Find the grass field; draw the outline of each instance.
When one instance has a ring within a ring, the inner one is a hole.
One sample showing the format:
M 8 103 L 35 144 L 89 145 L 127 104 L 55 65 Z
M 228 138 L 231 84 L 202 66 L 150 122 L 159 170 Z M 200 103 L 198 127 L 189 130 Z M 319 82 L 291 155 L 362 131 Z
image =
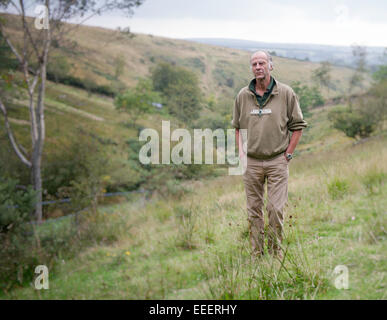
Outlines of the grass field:
M 387 161 L 386 134 L 355 145 L 349 140 L 342 142 L 340 147 L 332 146 L 320 152 L 302 152 L 290 165 L 289 202 L 285 221 L 284 260 L 280 261 L 267 254 L 262 260 L 251 260 L 249 253 L 248 229 L 243 182 L 241 176 L 223 176 L 209 180 L 190 183 L 184 196 L 164 199 L 153 199 L 143 205 L 138 200 L 99 208 L 104 219 L 103 229 L 107 237 L 113 232 L 119 239 L 111 244 L 94 245 L 73 258 L 61 261 L 60 265 L 50 273 L 50 289 L 38 291 L 33 286 L 15 289 L 7 293 L 2 293 L 2 298 L 21 299 L 386 299 L 386 278 L 387 262 L 386 258 L 387 198 Z M 335 289 L 333 271 L 338 264 L 348 267 L 349 290 Z M 324 126 L 324 120 L 316 126 Z

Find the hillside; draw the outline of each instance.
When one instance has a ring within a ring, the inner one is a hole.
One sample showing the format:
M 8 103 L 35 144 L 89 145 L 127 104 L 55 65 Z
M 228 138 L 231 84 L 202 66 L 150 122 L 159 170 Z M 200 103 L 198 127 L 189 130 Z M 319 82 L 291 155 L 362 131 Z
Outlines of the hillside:
M 107 78 L 97 74 L 101 71 L 101 66 L 104 66 L 103 73 L 113 75 L 113 63 L 111 59 L 118 55 L 124 56 L 126 66 L 122 80 L 128 85 L 132 85 L 137 77 L 149 74 L 149 70 L 158 62 L 163 61 L 173 62 L 179 65 L 187 67 L 195 71 L 201 79 L 202 88 L 207 95 L 213 93 L 218 95 L 225 91 L 235 91 L 246 84 L 251 78 L 249 63 L 250 53 L 245 51 L 231 49 L 215 46 L 199 44 L 194 42 L 157 37 L 149 35 L 136 34 L 133 39 L 117 39 L 118 33 L 114 31 L 92 27 L 82 27 L 71 38 L 78 42 L 84 54 L 79 60 L 76 69 L 81 70 L 86 70 L 102 84 L 110 84 Z M 278 57 L 274 57 L 275 70 L 273 74 L 281 81 L 288 83 L 299 81 L 306 83 L 310 80 L 312 71 L 320 65 L 317 63 L 305 62 Z M 347 68 L 335 67 L 332 73 L 332 80 L 337 86 L 341 87 L 337 94 L 345 92 L 348 80 L 353 71 Z M 227 79 L 233 79 L 234 83 L 232 88 L 227 87 L 226 83 Z M 87 69 L 84 59 L 90 64 Z M 111 57 L 109 61 L 106 57 Z
M 75 29 L 70 25 L 66 25 L 73 30 L 67 33 L 65 45 L 60 44 L 52 52 L 51 58 L 54 64 L 58 56 L 65 57 L 69 67 L 68 73 L 82 80 L 92 81 L 99 85 L 115 86 L 117 81 L 115 75 L 116 61 L 121 58 L 124 62 L 123 71 L 118 80 L 126 86 L 132 87 L 139 77 L 146 77 L 158 62 L 167 61 L 193 70 L 199 77 L 202 88 L 206 96 L 214 95 L 218 97 L 224 95 L 232 97 L 252 78 L 249 63 L 251 52 L 198 43 L 191 41 L 179 40 L 140 34 L 125 35 L 117 31 L 97 27 L 81 26 Z M 273 75 L 283 82 L 289 84 L 294 81 L 300 81 L 307 84 L 311 81 L 312 71 L 318 67 L 319 63 L 303 61 L 278 57 L 273 57 L 275 69 Z M 333 66 L 331 77 L 336 90 L 324 91 L 324 95 L 332 97 L 340 96 L 348 90 L 348 80 L 354 71 L 348 68 Z M 10 24 L 12 32 L 19 35 L 17 21 L 13 15 L 6 15 Z
M 352 51 L 352 47 L 348 46 L 321 45 L 313 44 L 307 44 L 277 43 L 252 41 L 237 39 L 198 38 L 191 39 L 188 39 L 199 43 L 210 44 L 237 49 L 252 51 L 262 49 L 268 49 L 274 52 L 279 56 L 301 60 L 307 60 L 316 62 L 329 61 L 334 64 L 345 66 L 352 67 L 354 60 Z M 372 68 L 383 63 L 383 53 L 385 49 L 384 47 L 373 47 L 367 46 L 367 65 Z

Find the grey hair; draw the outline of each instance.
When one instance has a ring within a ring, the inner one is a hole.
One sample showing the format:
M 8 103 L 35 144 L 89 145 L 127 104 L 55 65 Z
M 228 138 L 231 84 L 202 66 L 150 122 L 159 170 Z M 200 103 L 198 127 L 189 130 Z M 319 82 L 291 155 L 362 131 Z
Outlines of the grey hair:
M 272 57 L 268 50 L 263 50 L 265 49 L 256 51 L 251 55 L 250 60 L 250 68 L 251 66 L 251 61 L 253 57 L 253 56 L 259 52 L 263 52 L 267 56 L 267 60 L 269 64 L 269 67 L 272 68 L 273 68 L 273 62 Z

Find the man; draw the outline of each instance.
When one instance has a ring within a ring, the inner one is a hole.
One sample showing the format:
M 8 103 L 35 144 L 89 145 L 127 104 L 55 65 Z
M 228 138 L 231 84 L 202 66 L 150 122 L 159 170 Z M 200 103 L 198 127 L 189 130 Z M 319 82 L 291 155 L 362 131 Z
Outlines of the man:
M 267 209 L 269 221 L 268 230 L 268 251 L 282 259 L 281 246 L 283 229 L 284 211 L 288 196 L 288 164 L 302 134 L 302 129 L 306 128 L 307 124 L 303 119 L 297 96 L 291 88 L 275 79 L 271 75 L 273 64 L 270 54 L 265 51 L 257 51 L 250 58 L 251 69 L 255 77 L 248 86 L 241 89 L 236 98 L 234 107 L 232 124 L 236 129 L 236 133 L 241 161 L 247 163 L 246 169 L 243 178 L 246 194 L 251 247 L 253 255 L 260 256 L 264 253 L 264 216 L 263 211 L 265 182 L 267 182 L 267 192 L 268 196 Z M 243 150 L 243 140 L 238 129 L 247 129 L 247 150 Z

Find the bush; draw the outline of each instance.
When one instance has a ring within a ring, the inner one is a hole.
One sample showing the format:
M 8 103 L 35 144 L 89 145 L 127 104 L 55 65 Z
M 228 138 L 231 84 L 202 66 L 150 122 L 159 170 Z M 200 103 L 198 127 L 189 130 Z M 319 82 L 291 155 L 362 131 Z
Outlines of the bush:
M 18 60 L 16 58 L 7 44 L 6 41 L 2 35 L 0 33 L 0 70 L 15 70 L 18 68 L 19 64 Z
M 372 76 L 373 76 L 374 80 L 377 80 L 375 81 L 380 82 L 387 81 L 387 65 L 383 65 L 379 66 L 378 70 L 374 72 Z
M 349 183 L 345 180 L 340 179 L 338 178 L 334 178 L 328 185 L 328 193 L 333 200 L 335 200 L 343 198 L 347 193 L 349 189 Z
M 132 122 L 133 126 L 136 126 L 136 120 L 144 114 L 152 112 L 155 108 L 151 103 L 158 103 L 162 100 L 159 94 L 153 91 L 152 84 L 150 80 L 146 79 L 140 79 L 138 83 L 134 89 L 127 90 L 125 93 L 118 95 L 115 99 L 114 103 L 117 109 L 125 112 L 129 114 Z
M 110 244 L 118 239 L 118 236 L 124 232 L 127 227 L 124 221 L 117 216 L 111 215 L 110 217 L 98 211 L 84 211 L 71 217 L 67 217 L 63 220 L 47 222 L 40 226 L 36 226 L 28 223 L 23 224 L 18 230 L 14 230 L 5 234 L 0 233 L 0 290 L 6 292 L 16 286 L 25 286 L 30 284 L 36 276 L 34 272 L 36 266 L 45 264 L 48 268 L 51 275 L 58 265 L 73 257 L 87 247 L 98 244 Z
M 53 78 L 54 79 L 57 84 L 59 80 L 69 76 L 69 73 L 71 66 L 68 62 L 66 57 L 61 55 L 51 57 L 50 62 L 47 66 L 47 74 L 51 79 Z
M 66 74 L 59 74 L 58 72 L 54 72 L 48 69 L 47 74 L 47 79 L 49 80 L 83 89 L 88 91 L 104 95 L 111 97 L 115 97 L 117 93 L 116 89 L 112 86 L 102 85 L 98 85 L 93 81 L 89 79 L 82 79 Z
M 189 123 L 200 116 L 201 104 L 201 92 L 196 74 L 187 69 L 166 63 L 160 63 L 152 72 L 152 78 L 154 89 L 162 93 L 171 114 L 184 122 Z
M 367 93 L 357 98 L 350 102 L 349 106 L 332 110 L 329 114 L 329 119 L 333 122 L 333 127 L 345 133 L 349 137 L 357 139 L 367 138 L 386 120 L 387 112 L 387 91 L 386 68 L 381 67 L 378 74 L 377 72 L 374 77 L 378 82 L 374 83 Z
M 18 181 L 9 179 L 5 180 L 0 179 L 0 233 L 6 233 L 13 229 L 16 229 L 25 222 L 30 220 L 34 208 L 36 194 L 31 185 L 22 190 L 18 186 Z
M 46 199 L 71 198 L 71 207 L 67 209 L 73 211 L 82 209 L 90 205 L 95 204 L 95 200 L 107 181 L 103 178 L 107 176 L 110 169 L 110 162 L 104 147 L 98 142 L 93 139 L 81 129 L 77 137 L 77 141 L 71 142 L 69 146 L 65 145 L 63 148 L 59 147 L 46 159 L 43 169 L 43 174 Z
M 332 121 L 333 127 L 345 133 L 349 137 L 357 139 L 359 138 L 361 139 L 369 137 L 375 130 L 380 121 L 380 117 L 372 111 L 372 107 L 370 104 L 367 109 L 362 107 L 359 105 L 354 108 L 347 107 L 343 108 L 337 108 L 331 111 L 328 115 L 329 120 Z
M 30 186 L 24 190 L 18 189 L 16 180 L 0 180 L 0 290 L 5 292 L 17 285 L 26 285 L 32 281 L 35 276 L 35 267 L 39 265 L 46 265 L 51 273 L 63 259 L 72 257 L 87 246 L 103 243 L 109 244 L 116 240 L 121 233 L 126 229 L 126 223 L 118 216 L 102 214 L 96 208 L 75 214 L 56 221 L 50 220 L 38 226 L 29 221 L 35 204 L 35 193 Z M 99 182 L 94 183 L 89 181 L 83 185 L 84 180 L 72 186 L 75 193 L 80 185 L 82 190 L 90 190 L 90 186 L 100 186 Z M 75 200 L 78 205 L 88 205 L 80 202 L 90 199 L 90 192 L 83 191 Z
M 317 87 L 310 87 L 306 85 L 303 85 L 298 81 L 292 83 L 292 87 L 294 91 L 297 95 L 299 99 L 300 106 L 304 115 L 308 115 L 308 113 L 311 108 L 323 105 L 325 101 Z
M 0 179 L 4 180 L 11 179 L 17 180 L 19 184 L 24 185 L 29 185 L 31 180 L 30 179 L 30 172 L 29 168 L 22 163 L 14 151 L 9 140 L 8 136 L 5 132 L 5 127 L 3 133 L 0 128 Z M 1 117 L 0 121 L 4 121 Z

